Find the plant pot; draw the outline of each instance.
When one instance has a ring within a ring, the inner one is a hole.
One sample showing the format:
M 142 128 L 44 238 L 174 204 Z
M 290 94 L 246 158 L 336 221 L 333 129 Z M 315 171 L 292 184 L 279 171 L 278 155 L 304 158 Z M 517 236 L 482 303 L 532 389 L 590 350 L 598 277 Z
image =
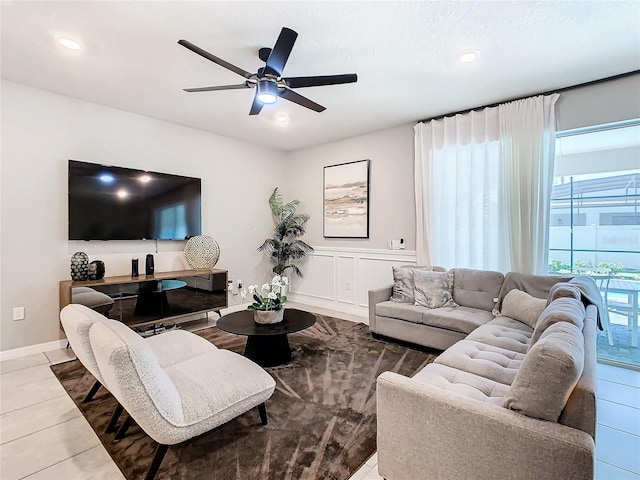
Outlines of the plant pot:
M 277 310 L 269 310 L 265 311 L 255 310 L 253 311 L 254 315 L 254 321 L 259 324 L 274 324 L 282 321 L 284 313 L 284 308 Z

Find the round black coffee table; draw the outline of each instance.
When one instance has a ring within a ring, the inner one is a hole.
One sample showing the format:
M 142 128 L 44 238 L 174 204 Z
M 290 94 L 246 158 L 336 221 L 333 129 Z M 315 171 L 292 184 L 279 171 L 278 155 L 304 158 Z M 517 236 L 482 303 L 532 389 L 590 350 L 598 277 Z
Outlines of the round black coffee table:
M 255 322 L 252 311 L 242 311 L 231 313 L 220 318 L 217 322 L 217 327 L 229 333 L 248 336 L 244 352 L 245 356 L 263 367 L 270 367 L 284 364 L 290 361 L 292 357 L 287 335 L 311 327 L 317 322 L 313 314 L 301 310 L 285 308 L 283 321 L 275 324 L 262 325 Z

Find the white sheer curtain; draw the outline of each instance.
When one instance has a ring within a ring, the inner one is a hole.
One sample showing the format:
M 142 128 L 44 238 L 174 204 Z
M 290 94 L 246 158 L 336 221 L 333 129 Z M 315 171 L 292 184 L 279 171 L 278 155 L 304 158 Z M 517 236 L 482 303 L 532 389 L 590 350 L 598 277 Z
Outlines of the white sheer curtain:
M 500 133 L 501 140 L 503 208 L 505 212 L 506 233 L 509 237 L 510 270 L 525 273 L 542 274 L 547 273 L 550 202 L 554 168 L 555 132 L 555 104 L 560 95 L 556 94 L 545 97 L 538 96 L 499 105 Z
M 415 185 L 417 224 L 416 246 L 419 263 L 439 265 L 446 267 L 463 267 L 529 273 L 546 271 L 546 253 L 550 191 L 553 173 L 553 149 L 555 142 L 555 123 L 553 107 L 558 95 L 538 97 L 420 124 L 415 125 Z

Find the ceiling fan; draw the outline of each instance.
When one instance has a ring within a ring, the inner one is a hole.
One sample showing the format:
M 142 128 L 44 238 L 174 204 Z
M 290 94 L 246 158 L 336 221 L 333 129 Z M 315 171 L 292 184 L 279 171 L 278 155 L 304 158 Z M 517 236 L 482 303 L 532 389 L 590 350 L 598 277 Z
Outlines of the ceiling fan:
M 318 104 L 292 90 L 298 88 L 350 83 L 357 82 L 357 73 L 349 74 L 297 77 L 282 77 L 283 70 L 296 40 L 298 33 L 284 26 L 273 48 L 261 48 L 258 55 L 261 60 L 265 62 L 265 66 L 258 69 L 257 73 L 254 74 L 221 59 L 184 39 L 178 41 L 179 44 L 215 63 L 247 79 L 241 84 L 191 88 L 183 89 L 187 92 L 198 92 L 252 88 L 256 87 L 256 93 L 250 110 L 249 115 L 255 115 L 259 114 L 264 104 L 276 103 L 277 96 L 317 112 L 322 112 L 327 108 Z

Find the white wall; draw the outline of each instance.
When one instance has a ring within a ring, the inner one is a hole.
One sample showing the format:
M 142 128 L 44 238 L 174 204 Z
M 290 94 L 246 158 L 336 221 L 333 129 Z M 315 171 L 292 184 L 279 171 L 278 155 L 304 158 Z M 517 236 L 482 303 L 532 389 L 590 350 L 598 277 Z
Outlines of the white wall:
M 296 198 L 300 200 L 304 211 L 310 214 L 311 218 L 309 222 L 305 239 L 309 244 L 334 248 L 341 247 L 368 249 L 386 249 L 388 240 L 404 238 L 407 250 L 415 250 L 414 150 L 414 134 L 412 124 L 399 127 L 320 146 L 288 153 L 287 170 L 290 180 L 286 186 L 285 199 Z M 369 239 L 323 239 L 322 221 L 323 217 L 323 167 L 370 158 L 370 199 L 369 212 L 370 232 Z
M 301 202 L 301 209 L 311 215 L 304 240 L 317 249 L 303 265 L 302 270 L 305 276 L 301 279 L 293 278 L 290 298 L 295 301 L 351 313 L 363 316 L 367 314 L 367 295 L 368 289 L 390 284 L 392 280 L 392 267 L 415 262 L 414 141 L 413 125 L 406 125 L 329 144 L 288 153 L 287 168 L 289 181 L 286 185 L 285 199 L 298 198 Z M 323 237 L 323 167 L 370 158 L 370 200 L 369 211 L 370 233 L 369 239 L 327 239 Z M 405 241 L 405 250 L 391 251 L 387 249 L 388 240 L 401 238 Z
M 569 90 L 562 92 L 556 106 L 557 111 L 558 131 L 573 129 L 639 118 L 640 114 L 640 72 L 636 74 L 610 81 Z
M 203 233 L 213 236 L 220 244 L 221 254 L 217 267 L 229 270 L 229 278 L 258 282 L 267 277 L 269 266 L 255 248 L 271 233 L 272 223 L 267 200 L 273 188 L 281 183 L 286 161 L 282 152 L 116 110 L 7 81 L 2 81 L 1 184 L 1 206 L 2 221 L 0 261 L 2 290 L 0 296 L 1 351 L 53 341 L 63 337 L 58 328 L 58 282 L 69 278 L 69 258 L 77 250 L 87 251 L 91 260 L 104 259 L 108 276 L 129 273 L 131 258 L 157 252 L 153 241 L 113 242 L 68 242 L 67 237 L 67 160 L 72 159 L 193 176 L 202 178 Z M 155 265 L 158 271 L 184 268 L 181 242 L 159 242 Z M 12 321 L 12 307 L 25 306 L 26 320 Z

